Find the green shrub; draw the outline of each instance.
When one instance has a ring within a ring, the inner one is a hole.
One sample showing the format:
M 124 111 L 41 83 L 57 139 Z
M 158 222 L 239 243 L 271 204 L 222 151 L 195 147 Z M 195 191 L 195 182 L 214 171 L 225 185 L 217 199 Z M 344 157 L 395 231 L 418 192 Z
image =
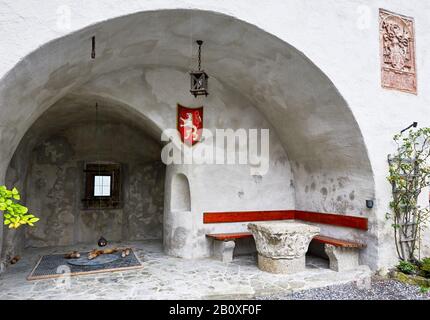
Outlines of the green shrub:
M 420 269 L 423 273 L 426 278 L 430 277 L 430 257 L 429 257 L 422 259 L 420 265 Z
M 19 226 L 26 225 L 32 226 L 40 219 L 33 215 L 28 212 L 28 208 L 18 203 L 18 200 L 20 200 L 20 196 L 19 191 L 15 188 L 9 190 L 4 186 L 0 186 L 0 212 L 4 212 L 4 225 L 8 225 L 10 229 L 11 228 L 17 229 Z
M 420 287 L 420 292 L 424 294 L 426 294 L 430 292 L 430 288 L 429 287 L 421 286 Z
M 401 262 L 397 265 L 397 269 L 402 272 L 406 274 L 412 274 L 416 272 L 417 268 L 414 264 L 408 261 L 399 261 Z

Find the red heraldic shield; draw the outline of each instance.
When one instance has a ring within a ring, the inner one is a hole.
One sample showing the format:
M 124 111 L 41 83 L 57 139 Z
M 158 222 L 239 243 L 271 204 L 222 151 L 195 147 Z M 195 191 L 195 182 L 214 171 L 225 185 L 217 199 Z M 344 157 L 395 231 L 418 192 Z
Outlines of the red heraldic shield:
M 201 140 L 203 127 L 203 107 L 195 108 L 189 108 L 182 106 L 178 104 L 177 128 L 180 134 L 182 142 L 189 146 L 193 145 Z

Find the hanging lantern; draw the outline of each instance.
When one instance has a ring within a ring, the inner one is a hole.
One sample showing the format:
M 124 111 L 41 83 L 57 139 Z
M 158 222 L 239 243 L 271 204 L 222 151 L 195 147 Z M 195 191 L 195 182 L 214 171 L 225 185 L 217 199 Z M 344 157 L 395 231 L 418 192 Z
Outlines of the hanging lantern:
M 205 95 L 206 97 L 209 93 L 208 92 L 208 75 L 203 71 L 205 70 L 201 70 L 201 47 L 203 43 L 202 39 L 195 42 L 197 43 L 199 47 L 198 52 L 198 70 L 196 71 L 192 71 L 190 72 L 191 82 L 191 86 L 190 93 L 196 97 L 201 95 Z

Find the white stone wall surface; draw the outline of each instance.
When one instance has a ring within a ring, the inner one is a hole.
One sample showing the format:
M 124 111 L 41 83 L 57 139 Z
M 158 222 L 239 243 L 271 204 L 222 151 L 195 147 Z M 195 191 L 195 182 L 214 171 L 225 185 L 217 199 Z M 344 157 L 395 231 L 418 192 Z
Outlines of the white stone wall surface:
M 70 94 L 85 96 L 92 94 L 127 105 L 148 120 L 148 129 L 156 136 L 163 129 L 176 126 L 175 104 L 207 104 L 208 126 L 216 129 L 227 125 L 248 128 L 254 126 L 271 128 L 273 132 L 272 166 L 264 189 L 270 195 L 257 197 L 259 190 L 244 168 L 216 168 L 200 166 L 167 168 L 166 187 L 175 171 L 185 173 L 190 180 L 192 220 L 188 226 L 197 239 L 178 251 L 180 256 L 197 257 L 210 255 L 210 246 L 203 234 L 213 226 L 202 226 L 202 211 L 212 211 L 280 209 L 286 206 L 307 210 L 352 214 L 369 217 L 370 229 L 365 234 L 343 229 L 338 233 L 367 241 L 368 247 L 361 255 L 362 261 L 376 269 L 396 262 L 390 223 L 385 220 L 392 189 L 387 182 L 387 154 L 394 152 L 392 136 L 414 121 L 418 121 L 420 126 L 430 126 L 430 19 L 430 3 L 426 1 L 306 0 L 238 0 L 176 1 L 162 0 L 144 1 L 132 0 L 68 1 L 4 0 L 0 5 L 0 182 L 4 181 L 9 163 L 21 139 L 34 121 L 53 104 Z M 416 60 L 418 89 L 416 95 L 381 88 L 378 19 L 379 7 L 411 17 L 415 20 Z M 212 77 L 213 92 L 205 102 L 193 99 L 187 92 L 186 72 L 194 66 L 192 42 L 198 38 L 205 39 L 206 66 Z M 97 61 L 90 62 L 90 37 L 97 34 Z M 367 209 L 364 202 L 369 198 L 375 199 L 375 208 Z M 245 225 L 235 224 L 224 229 L 243 229 Z M 338 232 L 327 227 L 328 232 Z

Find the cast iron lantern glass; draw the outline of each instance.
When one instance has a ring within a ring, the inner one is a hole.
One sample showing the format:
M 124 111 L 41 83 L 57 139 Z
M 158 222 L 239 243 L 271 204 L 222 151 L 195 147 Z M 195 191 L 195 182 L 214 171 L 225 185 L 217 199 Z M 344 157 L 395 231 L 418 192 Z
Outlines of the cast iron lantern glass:
M 191 88 L 190 92 L 196 97 L 200 95 L 204 95 L 207 96 L 208 94 L 208 75 L 202 70 L 198 70 L 200 71 L 192 71 L 190 72 L 191 80 Z
M 191 82 L 191 86 L 190 93 L 196 97 L 201 95 L 205 95 L 206 97 L 209 93 L 208 92 L 208 80 L 209 76 L 206 74 L 204 70 L 201 70 L 201 46 L 204 42 L 202 40 L 198 40 L 196 41 L 199 46 L 198 59 L 198 70 L 196 71 L 192 71 L 190 72 Z

